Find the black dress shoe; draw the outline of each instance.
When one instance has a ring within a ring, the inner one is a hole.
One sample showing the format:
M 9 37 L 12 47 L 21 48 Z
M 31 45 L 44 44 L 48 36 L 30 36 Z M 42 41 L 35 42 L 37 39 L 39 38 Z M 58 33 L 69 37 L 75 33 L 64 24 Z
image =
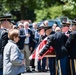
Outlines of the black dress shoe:
M 33 71 L 35 71 L 34 67 L 32 70 Z
M 36 70 L 38 71 L 34 71 L 37 72 L 41 72 L 41 70 Z
M 45 70 L 42 70 L 42 72 L 47 72 L 46 68 Z
M 33 72 L 30 70 L 26 70 L 26 72 Z

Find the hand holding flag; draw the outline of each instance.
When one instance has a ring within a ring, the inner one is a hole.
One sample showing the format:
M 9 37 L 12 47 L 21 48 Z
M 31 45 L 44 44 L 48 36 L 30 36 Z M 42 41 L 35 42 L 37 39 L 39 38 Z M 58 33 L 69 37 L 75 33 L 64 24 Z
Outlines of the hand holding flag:
M 41 59 L 49 52 L 53 52 L 54 50 L 52 46 L 50 46 L 50 48 L 41 56 L 39 55 L 41 51 L 42 51 L 45 46 L 47 42 L 47 36 L 38 46 L 30 56 L 29 58 L 30 60 L 33 59 Z

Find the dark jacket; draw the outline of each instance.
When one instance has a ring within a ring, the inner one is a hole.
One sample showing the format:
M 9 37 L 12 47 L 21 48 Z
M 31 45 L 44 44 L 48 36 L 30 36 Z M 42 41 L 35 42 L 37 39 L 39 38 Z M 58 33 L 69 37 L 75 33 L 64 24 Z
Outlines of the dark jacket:
M 65 47 L 65 43 L 67 39 L 67 37 L 65 36 L 66 35 L 61 32 L 56 32 L 56 33 L 51 35 L 48 37 L 46 46 L 45 46 L 40 54 L 41 55 L 43 55 L 49 48 L 51 46 L 54 48 L 57 59 L 60 59 L 68 55 L 68 52 L 66 48 Z
M 69 38 L 67 40 L 65 45 L 69 52 L 71 58 L 75 58 L 76 60 L 76 31 L 72 32 L 71 31 Z
M 34 36 L 31 30 L 29 28 L 28 30 L 29 35 L 30 33 L 29 42 L 29 48 L 32 47 L 33 49 L 34 40 L 33 42 Z
M 42 36 L 40 36 L 39 41 L 39 43 L 46 37 L 48 36 L 46 35 Z M 53 30 L 50 34 L 50 35 L 55 33 Z
M 38 45 L 41 41 L 42 43 L 42 40 L 47 36 L 45 35 L 43 36 L 42 34 L 39 38 Z
M 17 44 L 20 50 L 22 50 L 24 47 L 24 43 L 26 36 L 25 37 L 25 32 L 23 28 L 22 27 L 19 31 L 20 40 L 19 40 Z

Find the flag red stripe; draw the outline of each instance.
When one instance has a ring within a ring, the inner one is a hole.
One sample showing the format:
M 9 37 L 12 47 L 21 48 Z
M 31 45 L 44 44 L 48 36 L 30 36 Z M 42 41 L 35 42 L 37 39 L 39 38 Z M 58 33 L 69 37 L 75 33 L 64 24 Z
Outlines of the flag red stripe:
M 51 47 L 40 57 L 38 57 L 38 55 L 42 50 L 45 46 L 47 42 L 47 36 L 38 46 L 34 51 L 29 58 L 30 59 L 37 59 L 35 58 L 42 59 L 46 54 L 46 53 L 54 51 L 53 47 Z

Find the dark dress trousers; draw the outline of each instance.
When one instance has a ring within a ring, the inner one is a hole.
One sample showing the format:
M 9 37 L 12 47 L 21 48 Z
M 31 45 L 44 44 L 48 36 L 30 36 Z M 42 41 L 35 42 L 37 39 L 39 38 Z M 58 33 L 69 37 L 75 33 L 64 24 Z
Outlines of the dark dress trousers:
M 68 40 L 67 40 L 65 45 L 68 50 L 70 58 L 70 62 L 71 66 L 70 64 L 71 70 L 71 75 L 76 75 L 76 31 L 72 32 L 71 32 L 69 37 Z

